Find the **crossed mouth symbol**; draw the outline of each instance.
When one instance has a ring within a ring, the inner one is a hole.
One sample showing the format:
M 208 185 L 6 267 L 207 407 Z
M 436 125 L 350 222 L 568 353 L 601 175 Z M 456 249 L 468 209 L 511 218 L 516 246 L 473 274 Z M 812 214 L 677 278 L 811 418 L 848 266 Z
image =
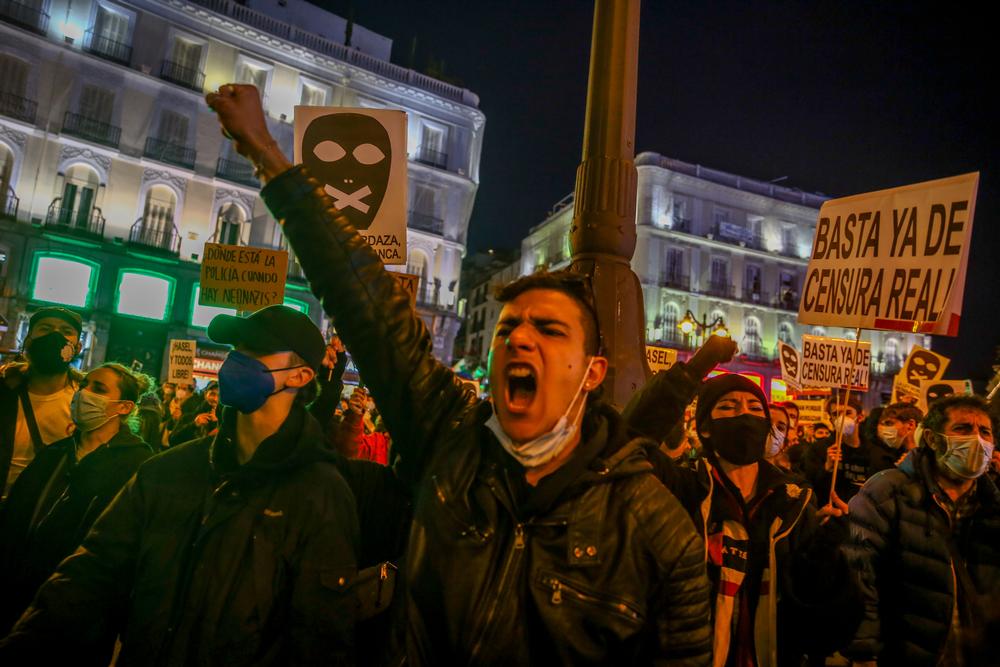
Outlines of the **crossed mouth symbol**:
M 339 211 L 349 206 L 356 209 L 362 213 L 368 213 L 370 206 L 362 201 L 363 198 L 372 193 L 370 187 L 366 185 L 352 193 L 348 194 L 326 183 L 325 188 L 326 193 L 335 199 L 335 206 Z

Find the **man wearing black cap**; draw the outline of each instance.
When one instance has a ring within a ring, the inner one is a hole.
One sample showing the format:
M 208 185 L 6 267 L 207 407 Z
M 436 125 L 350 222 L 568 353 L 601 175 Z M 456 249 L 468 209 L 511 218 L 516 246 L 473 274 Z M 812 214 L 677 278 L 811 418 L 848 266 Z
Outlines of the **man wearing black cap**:
M 699 393 L 695 419 L 705 455 L 694 469 L 676 468 L 661 479 L 679 497 L 706 538 L 706 557 L 713 594 L 714 653 L 716 664 L 737 665 L 797 664 L 803 653 L 822 658 L 848 639 L 860 612 L 843 558 L 838 554 L 837 541 L 846 536 L 831 525 L 820 528 L 817 518 L 842 515 L 844 507 L 815 510 L 810 490 L 797 486 L 789 476 L 765 460 L 765 448 L 771 427 L 768 403 L 761 387 L 743 376 L 729 373 L 704 382 Z M 650 428 L 663 425 L 652 419 L 638 420 L 634 416 L 651 413 L 658 406 L 666 412 L 676 412 L 677 391 L 662 381 L 668 377 L 661 373 L 635 395 L 625 411 L 633 429 L 659 440 L 667 434 Z
M 42 448 L 67 436 L 70 425 L 70 403 L 80 376 L 69 364 L 80 351 L 82 320 L 78 314 L 61 307 L 43 307 L 31 316 L 23 347 L 28 364 L 13 364 L 0 370 L 0 476 L 4 484 L 0 492 L 0 498 L 5 498 L 12 484 Z
M 121 633 L 120 664 L 278 665 L 352 663 L 356 605 L 352 589 L 358 546 L 358 528 L 353 496 L 323 447 L 323 431 L 304 406 L 315 395 L 314 378 L 326 352 L 323 338 L 307 316 L 284 306 L 271 306 L 245 319 L 218 315 L 207 330 L 213 341 L 235 345 L 218 372 L 223 412 L 218 433 L 171 449 L 143 465 L 95 525 L 79 549 L 60 565 L 0 647 L 0 664 L 72 654 L 99 662 L 111 647 L 100 640 Z

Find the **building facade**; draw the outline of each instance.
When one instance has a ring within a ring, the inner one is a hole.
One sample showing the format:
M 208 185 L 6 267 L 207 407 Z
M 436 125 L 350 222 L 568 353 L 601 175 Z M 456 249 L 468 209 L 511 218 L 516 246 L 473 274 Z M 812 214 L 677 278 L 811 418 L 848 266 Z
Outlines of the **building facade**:
M 785 390 L 777 363 L 777 345 L 780 340 L 800 348 L 803 333 L 853 339 L 854 330 L 805 326 L 796 323 L 800 293 L 811 248 L 818 211 L 825 197 L 644 152 L 637 156 L 637 245 L 631 264 L 643 288 L 647 344 L 676 348 L 682 360 L 701 342 L 698 335 L 684 335 L 678 326 L 688 313 L 711 328 L 720 321 L 739 345 L 740 356 L 724 368 L 744 374 L 759 382 L 773 400 L 781 400 Z M 543 223 L 532 229 L 522 245 L 521 275 L 543 268 L 555 269 L 568 266 L 571 254 L 569 232 L 574 210 L 571 196 L 561 201 Z M 864 330 L 862 340 L 872 342 L 873 398 L 887 390 L 913 344 L 930 347 L 930 336 Z
M 435 352 L 447 362 L 457 330 L 458 285 L 470 214 L 478 184 L 484 120 L 474 93 L 389 63 L 392 41 L 300 0 L 134 0 L 10 0 L 0 5 L 0 315 L 7 322 L 0 349 L 18 350 L 30 313 L 45 302 L 64 305 L 81 312 L 86 323 L 84 365 L 107 360 L 142 361 L 146 371 L 159 376 L 169 338 L 198 339 L 200 368 L 210 375 L 222 354 L 205 339 L 205 325 L 220 309 L 198 306 L 200 259 L 207 241 L 272 248 L 285 248 L 280 229 L 257 195 L 259 187 L 250 164 L 233 151 L 204 102 L 204 93 L 230 81 L 252 83 L 260 89 L 271 132 L 289 157 L 292 153 L 294 105 L 401 108 L 408 113 L 408 264 L 392 268 L 421 276 L 417 307 L 433 333 Z M 308 312 L 320 327 L 327 325 L 293 255 L 289 261 L 286 301 Z
M 488 362 L 494 328 L 503 305 L 495 299 L 495 288 L 513 281 L 521 275 L 521 264 L 518 253 L 491 251 L 485 254 L 485 261 L 467 262 L 463 269 L 463 291 L 462 306 L 464 321 L 456 345 L 456 356 L 466 359 L 467 363 L 485 368 Z

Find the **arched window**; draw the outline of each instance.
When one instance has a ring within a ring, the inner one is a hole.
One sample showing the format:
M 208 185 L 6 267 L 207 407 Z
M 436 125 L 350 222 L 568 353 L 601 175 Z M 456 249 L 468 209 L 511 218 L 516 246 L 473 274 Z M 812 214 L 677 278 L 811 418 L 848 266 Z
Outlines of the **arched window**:
M 663 317 L 663 330 L 668 334 L 676 332 L 679 319 L 679 306 L 673 302 L 669 302 L 664 306 Z
M 825 328 L 821 326 L 817 326 L 812 328 L 811 334 L 815 336 L 826 336 L 827 334 Z
M 744 336 L 740 346 L 741 351 L 746 354 L 753 355 L 760 355 L 762 346 L 760 332 L 761 327 L 759 319 L 754 316 L 747 316 L 744 321 Z
M 174 222 L 177 204 L 177 197 L 172 189 L 164 185 L 157 184 L 150 187 L 146 192 L 142 216 L 133 230 L 130 239 L 143 245 L 156 248 L 173 249 L 175 244 L 177 234 Z
M 58 224 L 89 230 L 96 205 L 96 200 L 100 185 L 100 178 L 97 172 L 91 166 L 80 163 L 70 167 L 65 171 L 62 196 L 54 201 L 50 210 L 50 214 L 54 214 Z
M 885 340 L 884 355 L 886 367 L 886 371 L 892 373 L 898 371 L 902 366 L 902 360 L 900 352 L 900 343 L 898 339 L 894 338 L 889 338 Z
M 16 215 L 16 197 L 12 187 L 12 177 L 15 158 L 13 152 L 4 144 L 0 142 L 0 203 L 3 207 L 0 211 L 0 215 L 5 215 L 13 217 Z
M 794 326 L 789 322 L 781 322 L 778 331 L 778 340 L 791 346 L 794 334 Z
M 429 281 L 428 260 L 423 251 L 410 249 L 408 253 L 407 266 L 407 273 L 414 275 L 419 276 L 419 282 L 417 296 L 417 300 L 421 302 L 427 302 L 431 300 L 432 294 L 432 288 Z
M 244 231 L 246 220 L 246 215 L 241 207 L 232 201 L 221 206 L 218 212 L 215 231 L 212 238 L 215 243 L 234 245 L 244 245 Z

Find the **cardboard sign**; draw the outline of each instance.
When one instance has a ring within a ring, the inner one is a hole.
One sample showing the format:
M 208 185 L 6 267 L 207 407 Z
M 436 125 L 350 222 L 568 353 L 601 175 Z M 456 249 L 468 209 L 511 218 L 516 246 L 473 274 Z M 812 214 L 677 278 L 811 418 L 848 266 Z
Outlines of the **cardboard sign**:
M 869 381 L 871 350 L 871 342 L 857 342 L 852 340 L 803 335 L 803 344 L 799 376 L 803 387 L 838 387 L 867 392 Z
M 973 390 L 971 380 L 926 380 L 921 382 L 920 399 L 916 406 L 926 414 L 931 403 L 942 398 L 953 395 L 973 395 Z
M 677 350 L 670 348 L 646 345 L 646 358 L 648 366 L 653 373 L 667 370 L 677 362 Z
M 406 264 L 407 186 L 407 121 L 405 112 L 397 110 L 358 108 L 295 106 L 294 119 L 294 161 L 305 165 L 313 177 L 319 180 L 339 211 L 343 213 L 378 254 L 384 264 Z
M 411 303 L 415 304 L 417 300 L 417 295 L 420 283 L 420 276 L 412 274 L 396 272 L 390 272 L 404 290 L 410 295 Z
M 800 356 L 797 349 L 793 346 L 779 341 L 779 355 L 780 361 L 781 377 L 790 388 L 794 390 L 801 386 L 799 373 L 801 366 Z
M 817 400 L 813 399 L 803 399 L 799 398 L 792 401 L 799 408 L 799 423 L 812 423 L 823 422 L 827 420 L 827 416 L 825 410 L 825 400 L 821 399 Z
M 904 372 L 900 371 L 894 378 L 891 399 L 891 403 L 906 403 L 915 404 L 919 403 L 920 398 L 918 386 L 914 386 L 907 382 Z
M 252 312 L 271 305 L 283 303 L 287 272 L 288 252 L 284 250 L 273 250 L 251 247 L 206 243 L 201 267 L 199 305 L 234 307 L 239 311 Z
M 949 358 L 919 346 L 913 346 L 903 366 L 901 373 L 906 383 L 918 389 L 923 381 L 941 379 L 950 362 Z
M 812 252 L 803 286 L 798 321 L 804 324 L 904 331 L 956 336 L 958 332 L 979 174 L 974 173 L 827 201 L 820 210 Z
M 194 384 L 194 364 L 197 346 L 195 340 L 182 340 L 174 339 L 169 342 L 167 382 L 178 384 Z

